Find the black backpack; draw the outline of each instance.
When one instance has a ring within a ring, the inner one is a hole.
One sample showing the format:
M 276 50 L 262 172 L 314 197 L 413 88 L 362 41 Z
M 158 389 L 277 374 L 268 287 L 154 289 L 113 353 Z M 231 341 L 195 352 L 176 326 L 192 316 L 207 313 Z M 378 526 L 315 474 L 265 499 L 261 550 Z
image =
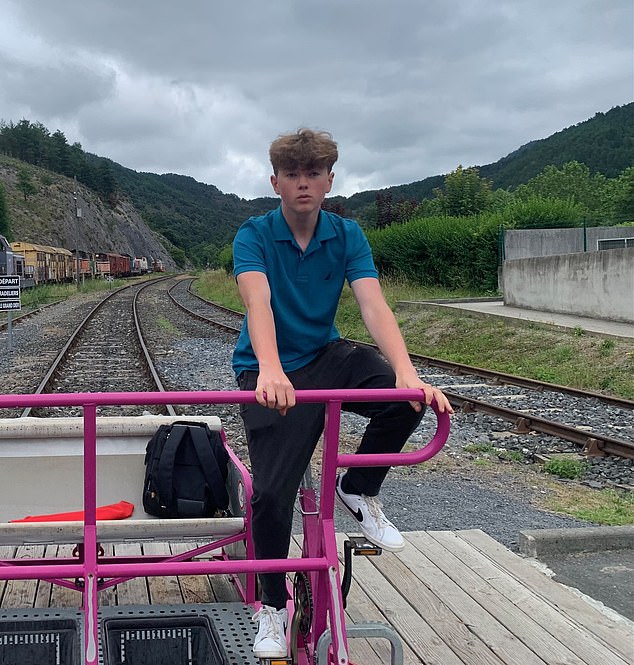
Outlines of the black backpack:
M 211 430 L 205 423 L 184 421 L 160 426 L 147 445 L 145 459 L 145 478 L 143 492 L 143 505 L 146 513 L 163 518 L 190 518 L 211 517 L 219 513 L 224 514 L 228 507 L 229 499 L 225 484 L 228 472 L 228 454 L 219 433 Z

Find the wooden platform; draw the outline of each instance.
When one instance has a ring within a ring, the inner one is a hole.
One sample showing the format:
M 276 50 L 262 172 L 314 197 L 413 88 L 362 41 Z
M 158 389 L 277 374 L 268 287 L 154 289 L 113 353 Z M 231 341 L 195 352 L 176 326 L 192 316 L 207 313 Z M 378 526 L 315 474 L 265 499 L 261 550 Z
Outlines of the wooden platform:
M 566 587 L 554 581 L 479 530 L 454 532 L 407 532 L 404 552 L 368 558 L 354 557 L 354 577 L 348 600 L 348 616 L 351 623 L 370 620 L 390 623 L 400 634 L 404 644 L 406 665 L 632 665 L 634 661 L 634 634 L 631 624 L 611 619 Z M 153 578 L 133 580 L 101 593 L 101 605 L 205 603 L 238 600 L 233 587 L 225 577 L 207 577 Z M 80 594 L 42 581 L 0 582 L 0 607 L 5 608 L 78 607 L 81 603 Z M 356 639 L 350 641 L 351 661 L 359 665 L 384 665 L 390 661 L 388 641 L 382 640 L 368 641 Z M 70 546 L 0 547 L 0 558 L 69 555 Z M 183 544 L 127 544 L 107 546 L 118 554 L 157 553 L 182 551 Z M 346 535 L 338 534 L 340 546 Z

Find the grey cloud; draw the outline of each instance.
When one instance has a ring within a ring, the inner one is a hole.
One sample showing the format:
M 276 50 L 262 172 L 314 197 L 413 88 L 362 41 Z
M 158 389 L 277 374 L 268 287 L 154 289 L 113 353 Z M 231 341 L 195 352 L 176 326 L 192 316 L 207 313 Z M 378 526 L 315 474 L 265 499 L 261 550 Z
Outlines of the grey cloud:
M 342 149 L 334 191 L 349 194 L 357 182 L 379 187 L 410 182 L 464 165 L 484 164 L 504 156 L 527 141 L 537 139 L 632 99 L 632 0 L 532 0 L 528 3 L 515 0 L 395 0 L 387 4 L 362 0 L 279 0 L 269 3 L 253 0 L 230 3 L 189 0 L 185 3 L 151 0 L 126 2 L 69 0 L 12 0 L 6 3 L 16 30 L 27 30 L 50 55 L 46 64 L 15 54 L 13 78 L 0 68 L 0 95 L 6 99 L 0 115 L 32 109 L 40 120 L 67 118 L 61 129 L 80 133 L 68 138 L 134 169 L 181 172 L 246 197 L 269 193 L 267 147 L 277 134 L 305 125 L 331 130 Z
M 20 105 L 36 116 L 68 117 L 76 113 L 86 106 L 106 100 L 112 92 L 115 84 L 115 73 L 111 70 L 103 68 L 90 69 L 76 62 L 69 61 L 51 64 L 45 63 L 40 64 L 22 63 L 0 53 L 0 88 L 6 104 L 10 99 L 13 104 Z

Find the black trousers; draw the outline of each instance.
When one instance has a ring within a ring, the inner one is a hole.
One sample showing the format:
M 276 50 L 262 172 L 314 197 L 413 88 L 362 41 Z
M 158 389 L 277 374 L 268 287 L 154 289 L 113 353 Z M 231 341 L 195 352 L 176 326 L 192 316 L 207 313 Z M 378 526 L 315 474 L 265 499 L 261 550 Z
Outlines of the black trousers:
M 302 478 L 323 430 L 325 407 L 320 404 L 298 404 L 281 417 L 278 411 L 254 403 L 240 407 L 247 437 L 253 479 L 252 528 L 256 558 L 285 558 L 288 554 L 291 534 L 294 503 Z M 391 367 L 375 350 L 343 340 L 338 340 L 327 345 L 313 361 L 306 366 L 287 374 L 295 389 L 322 389 L 395 388 L 395 376 Z M 420 422 L 423 414 L 415 411 L 408 402 L 387 403 L 343 403 L 342 409 L 370 418 L 357 453 L 398 453 Z M 346 474 L 346 490 L 376 497 L 390 467 L 353 467 Z M 286 605 L 285 575 L 273 573 L 260 576 L 263 603 L 279 609 Z M 240 390 L 255 390 L 258 371 L 245 371 L 238 378 Z

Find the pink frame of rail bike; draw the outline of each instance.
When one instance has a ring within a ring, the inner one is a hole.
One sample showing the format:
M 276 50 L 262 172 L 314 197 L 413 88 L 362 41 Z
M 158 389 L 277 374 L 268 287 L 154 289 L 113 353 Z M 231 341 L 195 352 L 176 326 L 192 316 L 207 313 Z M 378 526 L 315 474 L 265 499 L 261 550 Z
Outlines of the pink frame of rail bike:
M 121 562 L 116 564 L 118 557 L 100 558 L 96 524 L 97 482 L 96 420 L 98 406 L 127 405 L 144 405 L 243 404 L 255 402 L 255 393 L 248 391 L 213 391 L 148 393 L 130 392 L 57 394 L 49 395 L 0 395 L 0 408 L 41 407 L 82 407 L 84 423 L 84 491 L 83 560 L 75 564 L 65 560 L 55 563 L 46 563 L 57 559 L 39 559 L 30 564 L 25 560 L 0 562 L 0 579 L 40 579 L 82 590 L 83 596 L 83 619 L 84 625 L 83 656 L 85 665 L 96 665 L 98 661 L 98 591 L 133 577 L 228 574 L 236 581 L 241 573 L 252 579 L 241 591 L 246 602 L 256 605 L 254 575 L 261 572 L 308 572 L 316 582 L 312 644 L 313 649 L 330 621 L 332 664 L 348 665 L 348 650 L 334 524 L 335 483 L 337 468 L 357 466 L 396 466 L 417 464 L 432 458 L 445 444 L 449 431 L 449 416 L 438 412 L 435 402 L 431 405 L 437 417 L 437 427 L 433 438 L 416 452 L 373 455 L 338 454 L 338 448 L 342 402 L 421 401 L 421 390 L 375 389 L 371 390 L 305 390 L 296 392 L 297 403 L 325 403 L 325 421 L 319 510 L 304 520 L 304 549 L 302 557 L 276 560 L 256 560 L 247 556 L 252 552 L 249 528 L 250 509 L 248 505 L 244 532 L 238 536 L 213 543 L 214 548 L 239 540 L 246 541 L 247 558 L 242 560 L 218 559 L 203 561 L 182 560 L 183 554 L 158 560 L 154 557 L 121 557 Z M 187 553 L 190 557 L 212 548 L 208 547 Z M 82 580 L 81 586 L 65 581 L 73 578 Z M 110 578 L 106 585 L 98 585 L 98 579 Z M 250 497 L 250 480 L 247 476 L 246 493 Z

